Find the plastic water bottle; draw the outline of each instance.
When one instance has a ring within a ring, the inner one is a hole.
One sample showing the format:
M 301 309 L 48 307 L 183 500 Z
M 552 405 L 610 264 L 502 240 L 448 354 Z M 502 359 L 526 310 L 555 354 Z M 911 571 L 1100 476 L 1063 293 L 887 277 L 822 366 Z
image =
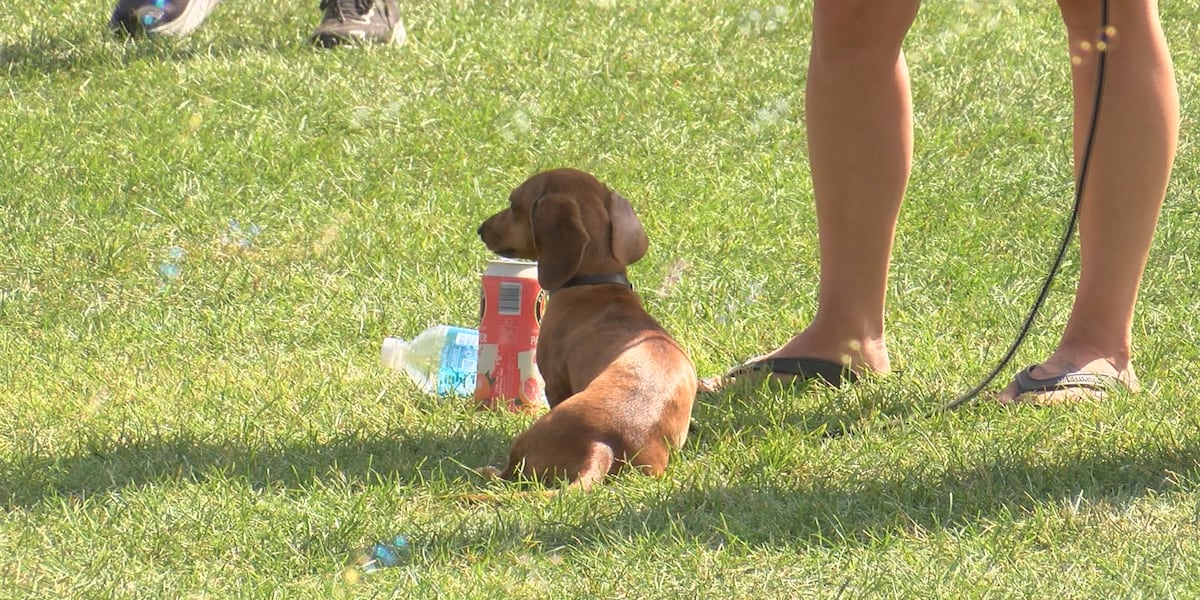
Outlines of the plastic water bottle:
M 361 575 L 373 573 L 381 569 L 395 566 L 408 561 L 411 557 L 411 548 L 405 535 L 395 535 L 390 539 L 377 542 L 354 553 L 349 560 L 344 576 L 348 581 L 355 582 L 359 581 Z
M 362 552 L 357 564 L 367 573 L 383 568 L 392 567 L 407 559 L 411 550 L 407 538 L 403 535 L 396 535 L 390 540 L 377 542 Z
M 474 394 L 478 359 L 479 333 L 474 329 L 445 325 L 436 325 L 424 331 L 410 341 L 394 337 L 384 338 L 381 353 L 381 362 L 384 367 L 405 372 L 421 390 L 429 394 L 466 396 Z

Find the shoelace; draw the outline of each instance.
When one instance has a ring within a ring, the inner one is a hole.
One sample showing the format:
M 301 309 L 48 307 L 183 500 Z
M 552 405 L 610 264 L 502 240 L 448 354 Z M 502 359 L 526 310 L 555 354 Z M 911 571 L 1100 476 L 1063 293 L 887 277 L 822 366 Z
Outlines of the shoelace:
M 374 4 L 374 0 L 321 0 L 320 8 L 326 11 L 327 18 L 330 14 L 331 7 L 339 21 L 345 22 L 347 14 L 359 18 L 363 17 L 370 11 Z

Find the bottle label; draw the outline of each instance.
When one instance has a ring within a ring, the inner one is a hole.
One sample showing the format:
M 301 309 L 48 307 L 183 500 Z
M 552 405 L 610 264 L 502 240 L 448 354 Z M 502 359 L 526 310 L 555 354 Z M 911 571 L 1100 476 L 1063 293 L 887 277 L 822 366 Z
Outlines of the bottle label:
M 474 393 L 478 358 L 479 335 L 475 330 L 451 326 L 447 328 L 446 341 L 443 346 L 437 380 L 437 394 L 442 395 L 449 394 L 466 396 Z

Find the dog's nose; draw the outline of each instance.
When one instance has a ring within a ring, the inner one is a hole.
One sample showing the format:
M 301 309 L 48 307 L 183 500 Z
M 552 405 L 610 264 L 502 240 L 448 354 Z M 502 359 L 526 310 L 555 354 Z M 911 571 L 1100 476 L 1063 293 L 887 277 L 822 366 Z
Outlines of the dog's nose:
M 482 238 L 484 226 L 481 224 L 477 229 L 476 233 Z

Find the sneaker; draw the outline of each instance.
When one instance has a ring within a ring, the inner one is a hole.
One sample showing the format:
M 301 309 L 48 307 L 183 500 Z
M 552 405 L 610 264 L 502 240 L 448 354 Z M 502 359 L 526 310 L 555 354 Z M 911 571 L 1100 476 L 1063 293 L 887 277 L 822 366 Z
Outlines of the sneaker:
M 321 0 L 320 6 L 324 11 L 323 20 L 315 29 L 310 39 L 313 44 L 328 48 L 346 43 L 357 43 L 368 42 L 401 45 L 406 41 L 406 31 L 400 18 L 397 0 Z
M 109 23 L 109 28 L 116 34 L 130 36 L 141 34 L 163 34 L 175 36 L 185 36 L 201 24 L 212 11 L 220 0 L 118 0 Z

